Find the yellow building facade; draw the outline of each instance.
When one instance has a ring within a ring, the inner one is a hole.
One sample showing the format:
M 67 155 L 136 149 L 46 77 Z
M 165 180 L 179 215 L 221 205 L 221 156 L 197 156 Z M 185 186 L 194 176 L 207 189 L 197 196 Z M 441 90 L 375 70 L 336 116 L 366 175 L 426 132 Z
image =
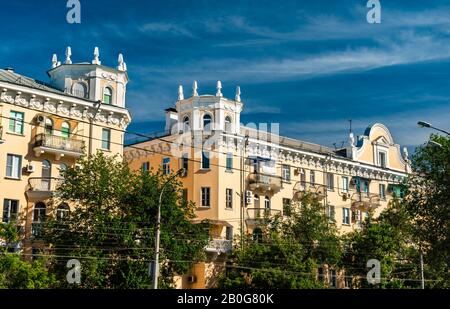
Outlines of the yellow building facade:
M 100 150 L 109 155 L 123 155 L 123 145 L 124 131 L 131 120 L 131 116 L 125 105 L 126 86 L 128 79 L 126 65 L 121 54 L 116 68 L 101 65 L 98 48 L 95 48 L 92 62 L 73 63 L 71 58 L 72 54 L 69 46 L 66 51 L 64 63 L 59 62 L 56 55 L 53 56 L 51 69 L 47 72 L 50 79 L 48 83 L 41 82 L 14 72 L 11 68 L 0 70 L 0 200 L 2 204 L 0 211 L 2 223 L 16 221 L 24 233 L 24 241 L 9 249 L 14 250 L 22 249 L 25 257 L 31 257 L 39 247 L 40 223 L 49 215 L 57 215 L 63 217 L 69 209 L 68 204 L 50 205 L 48 200 L 52 197 L 60 178 L 60 171 L 73 165 L 80 157 Z
M 265 218 L 279 214 L 288 217 L 292 205 L 306 192 L 313 192 L 325 206 L 329 216 L 342 234 L 359 228 L 370 210 L 376 217 L 387 206 L 394 195 L 401 195 L 399 183 L 410 171 L 410 167 L 406 147 L 402 152 L 385 125 L 377 123 L 369 126 L 361 136 L 356 137 L 350 132 L 346 147 L 338 150 L 278 135 L 278 128 L 284 124 L 250 124 L 245 126 L 241 124 L 240 115 L 244 107 L 238 86 L 235 99 L 224 98 L 221 91 L 222 85 L 218 82 L 216 95 L 199 95 L 196 81 L 194 83 L 191 97 L 185 98 L 181 85 L 175 106 L 167 109 L 165 133 L 125 147 L 124 156 L 132 169 L 161 169 L 168 174 L 184 169 L 181 179 L 185 197 L 196 204 L 196 222 L 207 219 L 213 224 L 210 232 L 211 240 L 206 249 L 212 262 L 194 266 L 192 273 L 179 279 L 179 287 L 188 288 L 214 287 L 218 267 L 232 247 L 233 240 L 242 233 L 259 233 Z M 338 287 L 344 287 L 345 282 L 341 279 Z

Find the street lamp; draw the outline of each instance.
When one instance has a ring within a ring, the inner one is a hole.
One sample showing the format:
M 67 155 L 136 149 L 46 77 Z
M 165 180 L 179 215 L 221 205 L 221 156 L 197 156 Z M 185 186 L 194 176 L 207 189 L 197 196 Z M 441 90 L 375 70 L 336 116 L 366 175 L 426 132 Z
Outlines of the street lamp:
M 419 121 L 418 124 L 420 127 L 425 128 L 431 128 L 438 131 L 442 132 L 448 135 L 450 135 L 450 133 L 448 131 L 434 127 L 429 123 L 424 121 Z
M 169 183 L 175 178 L 186 171 L 183 167 L 176 172 L 176 173 L 169 177 L 163 185 L 160 193 L 158 206 L 157 217 L 156 233 L 155 240 L 155 248 L 153 276 L 153 289 L 157 289 L 158 287 L 159 269 L 159 262 L 160 240 L 160 231 L 161 215 L 161 211 L 162 197 L 164 190 Z

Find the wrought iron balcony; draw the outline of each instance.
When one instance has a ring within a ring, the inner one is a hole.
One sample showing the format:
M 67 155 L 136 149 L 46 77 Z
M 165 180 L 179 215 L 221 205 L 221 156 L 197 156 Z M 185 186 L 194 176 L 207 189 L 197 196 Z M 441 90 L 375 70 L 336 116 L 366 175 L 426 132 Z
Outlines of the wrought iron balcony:
M 40 156 L 40 154 L 46 152 L 50 153 L 54 153 L 58 159 L 63 156 L 69 156 L 79 158 L 84 152 L 84 141 L 71 138 L 67 138 L 44 133 L 38 134 L 35 138 L 33 147 L 36 156 Z
M 248 179 L 249 189 L 255 191 L 257 190 L 262 191 L 270 191 L 277 192 L 281 189 L 282 185 L 282 180 L 280 176 L 272 175 L 257 173 L 253 173 L 249 175 Z
M 326 187 L 325 185 L 315 184 L 311 184 L 304 182 L 300 181 L 295 184 L 293 189 L 294 197 L 295 198 L 299 199 L 303 197 L 306 193 L 310 193 L 315 195 L 319 201 L 325 198 L 326 194 Z
M 380 202 L 381 200 L 379 195 L 377 194 L 370 193 L 364 192 L 358 192 L 353 194 L 352 199 L 352 210 L 358 210 L 367 211 L 368 209 L 375 208 L 380 206 Z
M 206 251 L 220 254 L 221 253 L 227 253 L 231 251 L 232 247 L 232 242 L 231 240 L 223 239 L 218 238 L 220 239 L 212 238 L 214 239 L 211 239 L 206 247 Z
M 35 222 L 31 224 L 31 234 L 33 238 L 37 239 L 42 238 L 43 223 L 41 222 Z
M 277 210 L 265 208 L 247 208 L 247 216 L 246 220 L 247 224 L 252 225 L 264 224 L 264 223 L 273 218 L 276 216 L 281 214 L 281 210 Z
M 56 190 L 58 185 L 62 182 L 62 178 L 32 177 L 28 179 L 28 186 L 27 195 L 30 197 L 38 197 L 43 198 L 52 196 Z

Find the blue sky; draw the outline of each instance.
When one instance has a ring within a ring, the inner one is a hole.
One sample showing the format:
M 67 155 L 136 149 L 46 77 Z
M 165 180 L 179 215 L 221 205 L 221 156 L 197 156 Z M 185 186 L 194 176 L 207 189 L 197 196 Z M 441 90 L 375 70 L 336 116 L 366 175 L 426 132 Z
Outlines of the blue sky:
M 330 146 L 347 139 L 348 119 L 352 119 L 354 131 L 359 135 L 371 123 L 382 122 L 390 128 L 397 142 L 403 145 L 416 145 L 424 142 L 431 131 L 416 127 L 417 120 L 426 120 L 446 129 L 450 128 L 450 5 L 447 1 L 382 1 L 382 24 L 368 24 L 366 20 L 366 0 L 260 1 L 141 1 L 135 0 L 81 1 L 81 24 L 67 24 L 66 19 L 66 0 L 14 1 L 0 0 L 2 11 L 0 57 L 0 67 L 13 67 L 16 72 L 46 81 L 53 52 L 63 59 L 65 47 L 71 45 L 74 62 L 91 61 L 94 46 L 99 46 L 102 64 L 116 66 L 119 51 L 124 54 L 130 76 L 127 103 L 134 117 L 130 130 L 144 132 L 163 130 L 164 108 L 173 106 L 177 96 L 177 86 L 182 83 L 188 95 L 194 79 L 198 81 L 200 94 L 215 94 L 215 81 L 222 80 L 224 96 L 234 98 L 235 85 L 240 85 L 245 106 L 242 118 L 244 124 L 252 122 L 279 122 L 281 134 Z

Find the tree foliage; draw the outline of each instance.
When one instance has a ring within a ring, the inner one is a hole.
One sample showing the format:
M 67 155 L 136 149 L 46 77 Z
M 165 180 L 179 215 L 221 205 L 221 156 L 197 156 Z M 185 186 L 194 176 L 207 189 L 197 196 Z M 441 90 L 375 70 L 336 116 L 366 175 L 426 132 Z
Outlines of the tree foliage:
M 333 267 L 337 267 L 340 261 L 341 247 L 334 223 L 330 222 L 323 205 L 312 195 L 307 195 L 302 198 L 300 203 L 294 205 L 289 218 L 283 221 L 280 216 L 263 223 L 266 227 L 260 235 L 247 235 L 244 242 L 237 247 L 231 260 L 227 273 L 220 281 L 221 287 L 228 288 L 318 288 L 325 287 L 324 282 L 317 277 L 317 268 L 324 264 Z
M 154 240 L 159 195 L 163 184 L 168 179 L 160 171 L 150 172 L 133 172 L 123 163 L 113 158 L 98 153 L 80 161 L 76 167 L 67 169 L 63 174 L 64 180 L 59 187 L 54 202 L 55 207 L 62 201 L 67 202 L 73 206 L 69 216 L 63 220 L 53 217 L 46 225 L 44 231 L 45 240 L 50 246 L 50 251 L 53 257 L 53 269 L 61 280 L 62 287 L 74 287 L 65 283 L 65 276 L 67 272 L 66 263 L 70 258 L 78 259 L 81 263 L 81 284 L 76 287 L 87 288 L 145 288 L 150 286 L 149 263 L 154 259 Z M 194 204 L 182 200 L 180 184 L 175 180 L 169 183 L 162 196 L 161 218 L 160 283 L 161 287 L 172 287 L 174 275 L 186 273 L 193 262 L 201 260 L 208 237 L 208 231 L 200 224 L 195 225 L 188 221 L 194 217 Z

